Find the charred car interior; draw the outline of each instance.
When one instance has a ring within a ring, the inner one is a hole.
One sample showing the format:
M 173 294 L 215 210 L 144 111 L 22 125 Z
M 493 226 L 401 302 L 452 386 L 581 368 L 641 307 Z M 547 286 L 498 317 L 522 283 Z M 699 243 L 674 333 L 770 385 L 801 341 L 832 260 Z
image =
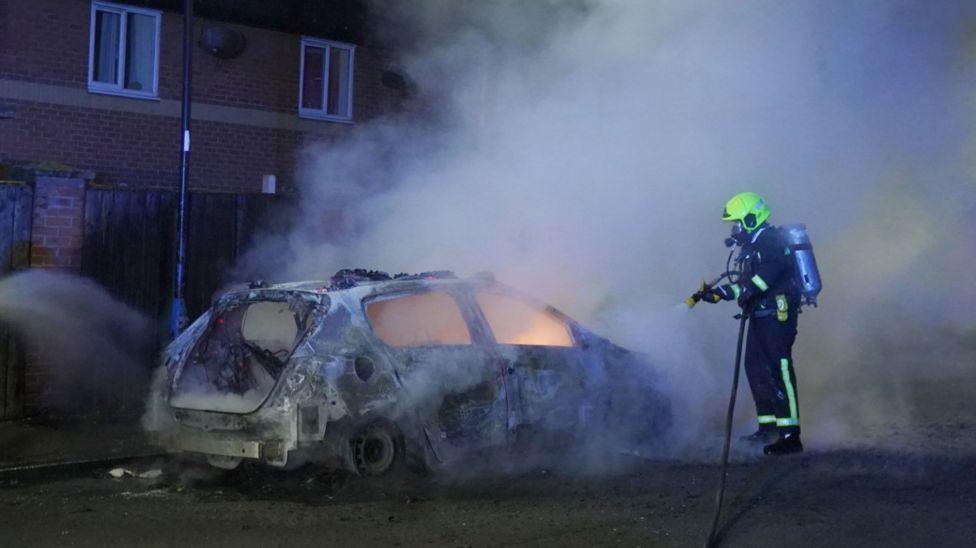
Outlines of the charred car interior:
M 311 308 L 307 302 L 295 298 L 287 300 L 244 301 L 225 308 L 218 308 L 209 329 L 196 341 L 169 402 L 175 407 L 241 413 L 247 413 L 256 410 L 270 393 L 281 375 L 298 338 L 306 331 Z
M 497 448 L 515 449 L 527 440 L 570 443 L 598 439 L 611 445 L 661 444 L 671 423 L 670 403 L 657 385 L 657 376 L 647 360 L 590 332 L 561 313 L 483 275 L 461 280 L 448 272 L 390 276 L 377 271 L 342 270 L 327 282 L 306 282 L 258 287 L 224 295 L 164 351 L 145 423 L 156 444 L 171 452 L 204 456 L 212 465 L 231 469 L 247 458 L 280 468 L 310 460 L 365 476 L 381 475 L 408 465 L 436 469 Z

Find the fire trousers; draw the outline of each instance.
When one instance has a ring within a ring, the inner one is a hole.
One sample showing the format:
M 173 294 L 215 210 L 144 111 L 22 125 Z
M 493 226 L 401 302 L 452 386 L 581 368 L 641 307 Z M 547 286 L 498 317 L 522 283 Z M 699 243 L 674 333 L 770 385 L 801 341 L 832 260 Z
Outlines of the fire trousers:
M 750 319 L 746 343 L 745 360 L 745 370 L 756 407 L 760 429 L 777 429 L 782 433 L 800 433 L 797 385 L 792 357 L 792 348 L 797 332 L 797 319 L 796 312 L 791 310 L 787 321 L 779 321 L 775 314 Z

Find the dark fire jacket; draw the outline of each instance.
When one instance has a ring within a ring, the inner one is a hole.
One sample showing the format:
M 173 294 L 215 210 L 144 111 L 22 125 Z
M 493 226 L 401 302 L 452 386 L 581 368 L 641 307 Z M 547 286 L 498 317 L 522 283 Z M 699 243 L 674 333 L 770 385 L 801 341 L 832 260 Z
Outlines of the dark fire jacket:
M 736 283 L 724 285 L 720 289 L 725 299 L 730 300 L 737 299 L 744 293 L 754 306 L 752 316 L 763 317 L 780 311 L 782 315 L 795 311 L 799 302 L 799 293 L 793 282 L 793 262 L 788 245 L 777 227 L 765 223 L 754 232 L 750 241 L 743 246 L 736 261 L 742 273 Z

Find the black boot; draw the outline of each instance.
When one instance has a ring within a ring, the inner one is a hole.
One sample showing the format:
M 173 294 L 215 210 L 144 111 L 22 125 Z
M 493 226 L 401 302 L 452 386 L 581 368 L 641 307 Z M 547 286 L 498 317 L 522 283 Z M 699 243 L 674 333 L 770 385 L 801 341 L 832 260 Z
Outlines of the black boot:
M 740 441 L 765 445 L 776 441 L 778 437 L 778 433 L 775 429 L 765 428 L 759 428 L 757 431 L 751 434 L 740 437 Z
M 782 435 L 775 442 L 764 447 L 764 454 L 769 455 L 782 455 L 794 453 L 798 453 L 803 451 L 803 446 L 800 440 L 800 435 L 797 433 L 787 433 Z

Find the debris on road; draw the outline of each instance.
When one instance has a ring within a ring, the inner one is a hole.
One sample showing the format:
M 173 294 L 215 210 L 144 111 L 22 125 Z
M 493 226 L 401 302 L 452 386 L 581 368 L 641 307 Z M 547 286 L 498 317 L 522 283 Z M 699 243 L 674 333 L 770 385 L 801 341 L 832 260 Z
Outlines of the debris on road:
M 118 467 L 112 469 L 108 472 L 111 477 L 117 479 L 126 476 L 136 477 L 142 479 L 158 479 L 162 474 L 161 469 L 155 468 L 139 473 L 134 472 L 126 468 Z

